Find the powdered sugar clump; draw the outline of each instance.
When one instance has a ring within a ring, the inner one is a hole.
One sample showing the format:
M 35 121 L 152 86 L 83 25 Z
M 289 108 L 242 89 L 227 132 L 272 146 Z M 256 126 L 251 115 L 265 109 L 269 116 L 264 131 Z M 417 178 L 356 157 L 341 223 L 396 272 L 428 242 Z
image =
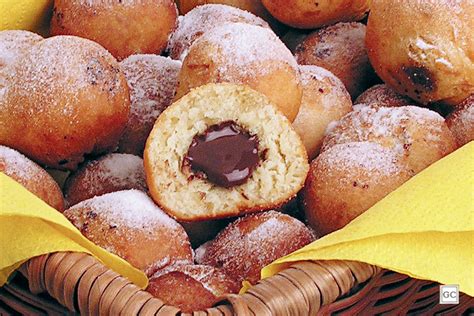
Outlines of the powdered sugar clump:
M 184 60 L 189 48 L 196 39 L 206 32 L 226 23 L 234 23 L 239 22 L 251 24 L 264 27 L 269 27 L 265 21 L 249 12 L 233 7 L 227 5 L 215 4 L 208 4 L 199 6 L 188 12 L 185 16 L 181 16 L 178 21 L 178 27 L 170 37 L 168 45 L 168 49 L 172 58 Z
M 253 76 L 257 72 L 264 74 L 272 67 L 278 67 L 284 64 L 290 66 L 297 72 L 298 66 L 294 58 L 291 53 L 281 41 L 270 29 L 243 23 L 233 23 L 220 26 L 206 33 L 191 46 L 190 51 L 195 47 L 217 47 L 219 50 L 220 60 L 216 63 L 221 78 L 226 78 L 229 74 L 231 77 L 230 69 L 243 75 Z M 262 62 L 272 61 L 266 65 L 262 66 Z

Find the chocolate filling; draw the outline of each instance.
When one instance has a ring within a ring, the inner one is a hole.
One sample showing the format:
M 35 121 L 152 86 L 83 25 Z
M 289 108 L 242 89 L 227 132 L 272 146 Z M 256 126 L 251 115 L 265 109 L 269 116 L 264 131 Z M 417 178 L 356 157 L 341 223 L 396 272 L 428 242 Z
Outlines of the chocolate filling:
M 192 141 L 187 154 L 184 159 L 184 164 L 190 166 L 192 171 L 197 175 L 203 175 L 211 182 L 219 186 L 227 188 L 245 183 L 255 169 L 258 165 L 260 160 L 258 149 L 258 140 L 257 136 L 251 135 L 233 121 L 228 121 L 211 126 L 202 133 L 195 136 Z

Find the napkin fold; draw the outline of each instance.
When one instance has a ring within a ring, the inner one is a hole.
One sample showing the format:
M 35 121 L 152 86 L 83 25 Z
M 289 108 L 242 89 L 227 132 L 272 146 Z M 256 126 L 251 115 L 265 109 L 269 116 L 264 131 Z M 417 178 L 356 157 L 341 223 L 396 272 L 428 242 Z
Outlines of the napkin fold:
M 146 275 L 132 266 L 124 260 L 97 246 L 88 240 L 59 212 L 48 205 L 11 178 L 0 172 L 0 286 L 6 283 L 10 275 L 23 263 L 29 259 L 44 254 L 61 251 L 85 252 L 93 255 L 103 263 L 113 270 L 129 279 L 142 288 L 146 287 L 148 281 Z
M 427 168 L 401 186 L 342 229 L 332 233 L 293 253 L 274 262 L 262 270 L 262 279 L 275 274 L 296 261 L 313 260 L 329 260 L 336 259 L 360 261 L 405 274 L 415 278 L 435 281 L 445 284 L 458 284 L 462 292 L 474 297 L 474 142 L 471 142 Z
M 53 2 L 53 0 L 0 0 L 0 30 L 17 30 L 17 29 L 33 31 L 45 35 L 49 32 L 49 21 L 51 17 Z

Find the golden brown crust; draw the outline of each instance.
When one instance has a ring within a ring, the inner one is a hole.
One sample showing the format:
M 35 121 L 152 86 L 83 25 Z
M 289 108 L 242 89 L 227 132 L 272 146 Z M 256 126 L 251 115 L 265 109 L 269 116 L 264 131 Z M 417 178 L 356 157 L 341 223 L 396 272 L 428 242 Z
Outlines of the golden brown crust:
M 309 223 L 319 235 L 324 235 L 342 228 L 352 220 L 364 212 L 381 199 L 409 179 L 414 174 L 405 162 L 392 150 L 373 143 L 361 142 L 359 143 L 348 143 L 337 145 L 320 154 L 311 164 L 310 170 L 304 188 L 301 193 L 302 205 Z
M 0 145 L 0 171 L 11 177 L 22 185 L 28 190 L 44 201 L 52 207 L 61 212 L 64 210 L 64 200 L 63 195 L 58 185 L 48 173 L 38 165 L 17 151 Z
M 56 0 L 51 23 L 51 35 L 74 35 L 94 40 L 109 50 L 117 59 L 121 60 L 132 54 L 141 53 L 159 54 L 165 49 L 169 35 L 175 28 L 178 14 L 176 6 L 173 0 L 117 1 L 106 1 Z
M 226 82 L 238 84 L 244 84 L 266 95 L 290 121 L 294 120 L 298 112 L 302 96 L 302 91 L 296 62 L 290 52 L 271 30 L 256 26 L 240 23 L 233 23 L 218 27 L 206 33 L 195 42 L 190 49 L 184 61 L 179 77 L 179 84 L 176 97 L 178 99 L 188 93 L 192 89 L 210 83 L 219 83 Z
M 296 28 L 307 29 L 313 29 L 343 21 L 346 22 L 361 20 L 369 9 L 371 1 L 365 0 L 321 0 L 317 1 L 307 0 L 262 0 L 263 4 L 270 13 L 278 20 L 283 23 Z
M 453 134 L 457 141 L 459 146 L 462 146 L 468 143 L 474 139 L 474 95 L 471 96 L 458 105 L 456 105 L 456 110 L 452 113 L 446 118 L 446 122 L 449 128 Z
M 187 236 L 183 228 L 175 221 L 161 211 L 145 193 L 135 190 L 129 190 L 110 193 L 84 201 L 66 210 L 64 214 L 81 232 L 84 236 L 99 246 L 121 257 L 137 268 L 143 271 L 149 276 L 153 275 L 157 270 L 178 262 L 191 263 L 193 259 L 192 250 Z
M 364 39 L 365 39 L 366 28 L 365 24 L 353 22 L 354 23 L 340 23 L 317 30 L 309 35 L 296 47 L 295 54 L 298 63 L 304 65 L 315 65 L 327 69 L 337 76 L 343 82 L 353 99 L 354 99 L 374 83 L 377 79 L 367 55 Z
M 474 28 L 474 3 L 470 1 L 423 1 L 413 0 L 401 1 L 379 0 L 373 2 L 367 26 L 366 44 L 368 49 L 368 55 L 375 70 L 382 79 L 399 93 L 406 95 L 423 104 L 431 102 L 440 101 L 453 105 L 457 104 L 474 92 L 474 38 L 471 33 Z
M 266 265 L 277 259 L 301 248 L 314 240 L 314 236 L 304 224 L 289 216 L 275 211 L 246 215 L 232 223 L 219 233 L 216 238 L 200 247 L 196 252 L 197 263 L 211 265 L 218 268 L 222 268 L 224 272 L 240 281 L 247 280 L 255 284 L 260 278 L 260 270 Z
M 88 199 L 108 193 L 124 190 L 135 189 L 147 192 L 143 165 L 143 161 L 140 157 L 128 154 L 111 153 L 96 160 L 89 161 L 68 177 L 64 185 L 64 194 L 69 206 L 71 206 Z
M 27 55 L 23 56 L 15 66 L 13 79 L 5 97 L 5 103 L 0 112 L 0 121 L 4 126 L 0 131 L 0 142 L 21 151 L 36 161 L 54 168 L 74 170 L 84 159 L 84 155 L 98 154 L 115 149 L 129 115 L 130 103 L 127 83 L 114 58 L 101 46 L 89 40 L 70 36 L 56 36 L 42 41 L 32 47 Z
M 303 97 L 299 112 L 295 120 L 292 125 L 295 130 L 300 136 L 308 153 L 308 157 L 311 161 L 319 152 L 327 126 L 332 122 L 340 119 L 352 110 L 352 104 L 350 96 L 343 84 L 338 78 L 328 71 L 322 68 L 315 66 L 299 66 L 303 90 Z

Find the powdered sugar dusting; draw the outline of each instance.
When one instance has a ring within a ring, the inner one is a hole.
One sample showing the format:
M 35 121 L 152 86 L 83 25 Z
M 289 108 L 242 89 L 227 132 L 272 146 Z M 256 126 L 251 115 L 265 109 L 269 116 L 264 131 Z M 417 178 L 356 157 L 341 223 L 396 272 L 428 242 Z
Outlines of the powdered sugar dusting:
M 70 208 L 66 211 L 69 216 L 75 216 L 82 209 L 86 209 L 106 219 L 108 224 L 120 227 L 126 227 L 131 229 L 152 231 L 161 226 L 165 226 L 173 229 L 179 227 L 179 224 L 162 211 L 144 192 L 136 190 L 126 190 L 106 194 L 81 202 Z
M 264 27 L 269 27 L 265 21 L 249 12 L 230 6 L 218 4 L 209 4 L 199 6 L 188 12 L 185 16 L 181 16 L 178 21 L 178 27 L 169 39 L 168 47 L 171 57 L 183 60 L 185 57 L 191 44 L 205 32 L 225 23 L 232 23 L 241 22 Z
M 219 66 L 219 71 L 221 78 L 225 78 L 230 73 L 229 69 L 237 69 L 242 74 L 254 75 L 256 71 L 264 74 L 270 66 L 257 68 L 249 66 L 256 65 L 264 61 L 272 61 L 276 63 L 272 64 L 277 67 L 283 63 L 289 65 L 298 72 L 298 66 L 294 58 L 289 50 L 271 30 L 257 26 L 240 23 L 233 23 L 221 26 L 206 33 L 191 46 L 191 50 L 196 46 L 202 43 L 206 43 L 211 46 L 217 46 L 224 57 Z
M 40 169 L 40 167 L 35 163 L 19 152 L 10 148 L 0 145 L 0 170 L 3 169 L 3 172 L 8 175 L 16 175 L 22 179 L 30 179 L 37 174 L 34 171 L 34 169 Z
M 327 167 L 327 172 L 331 172 L 331 168 L 336 168 L 339 170 L 362 170 L 370 174 L 376 173 L 380 175 L 391 175 L 401 172 L 404 165 L 399 162 L 399 155 L 393 150 L 371 142 L 351 142 L 353 143 L 337 144 L 329 149 L 316 158 L 318 162 Z
M 121 154 L 115 153 L 104 156 L 97 162 L 100 166 L 95 174 L 99 181 L 106 178 L 110 182 L 117 186 L 121 186 L 133 184 L 140 186 L 144 183 L 144 175 L 143 160 L 139 157 L 128 154 Z
M 416 105 L 416 101 L 414 101 L 409 98 L 398 93 L 391 88 L 385 84 L 380 84 L 372 87 L 367 90 L 357 97 L 354 103 L 357 104 L 365 104 L 372 107 L 395 107 L 412 105 Z
M 298 249 L 310 242 L 314 238 L 310 231 L 300 222 L 295 219 L 283 214 L 272 211 L 247 216 L 239 219 L 228 226 L 209 244 L 203 244 L 204 250 L 197 250 L 197 253 L 203 252 L 205 253 L 196 257 L 197 262 L 201 264 L 208 264 L 221 267 L 227 273 L 234 276 L 240 281 L 248 277 L 253 282 L 257 276 L 258 271 L 265 266 L 278 258 Z
M 141 124 L 152 124 L 165 108 L 171 104 L 176 91 L 178 75 L 181 68 L 181 62 L 157 55 L 133 55 L 119 63 L 126 77 L 130 90 L 131 105 L 130 120 L 134 120 Z
M 437 113 L 424 108 L 413 106 L 394 107 L 390 108 L 386 107 L 375 108 L 364 106 L 357 106 L 354 111 L 348 114 L 337 123 L 328 128 L 322 151 L 323 151 L 336 144 L 358 141 L 363 141 L 379 139 L 383 142 L 387 141 L 392 142 L 391 147 L 395 149 L 400 153 L 404 152 L 404 145 L 413 143 L 413 136 L 408 126 L 421 126 L 428 130 L 428 135 L 433 138 L 437 138 L 444 123 L 444 119 Z

